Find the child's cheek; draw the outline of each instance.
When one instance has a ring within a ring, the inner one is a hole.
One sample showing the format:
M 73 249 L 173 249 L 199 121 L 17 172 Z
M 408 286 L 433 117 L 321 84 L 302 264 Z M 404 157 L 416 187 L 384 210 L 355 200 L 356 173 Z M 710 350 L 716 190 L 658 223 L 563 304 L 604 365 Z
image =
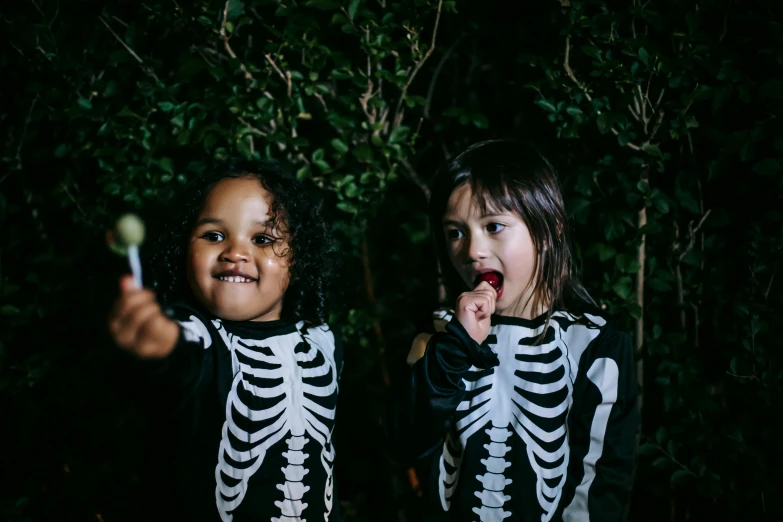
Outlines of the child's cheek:
M 274 255 L 267 256 L 262 262 L 264 274 L 269 276 L 269 279 L 279 281 L 279 287 L 281 292 L 285 292 L 289 284 L 290 280 L 289 261 L 288 256 L 281 256 L 272 254 Z

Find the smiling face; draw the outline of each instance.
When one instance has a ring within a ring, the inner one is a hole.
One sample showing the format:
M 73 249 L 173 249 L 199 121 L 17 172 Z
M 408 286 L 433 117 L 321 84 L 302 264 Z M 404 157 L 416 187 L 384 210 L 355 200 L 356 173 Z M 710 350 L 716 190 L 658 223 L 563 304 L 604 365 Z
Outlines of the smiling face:
M 450 197 L 442 220 L 446 246 L 450 261 L 463 281 L 472 289 L 481 280 L 487 280 L 494 287 L 499 286 L 495 312 L 504 315 L 511 315 L 530 318 L 538 314 L 541 310 L 530 310 L 532 301 L 530 297 L 534 290 L 533 281 L 537 254 L 529 229 L 520 217 L 513 213 L 504 211 L 482 213 L 474 198 L 470 184 L 466 183 L 455 188 Z
M 275 224 L 272 213 L 272 197 L 256 178 L 223 179 L 215 185 L 208 195 L 191 232 L 187 255 L 187 274 L 190 287 L 198 302 L 218 318 L 235 321 L 266 321 L 280 319 L 284 295 L 289 283 L 289 268 L 290 256 L 285 231 L 280 228 L 281 219 Z

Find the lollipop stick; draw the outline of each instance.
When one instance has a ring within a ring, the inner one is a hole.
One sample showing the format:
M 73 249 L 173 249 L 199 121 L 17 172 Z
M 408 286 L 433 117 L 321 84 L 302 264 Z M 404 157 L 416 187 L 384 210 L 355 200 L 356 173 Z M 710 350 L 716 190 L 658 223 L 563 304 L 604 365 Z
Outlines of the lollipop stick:
M 134 245 L 129 245 L 127 248 L 127 252 L 130 265 L 136 288 L 141 289 L 142 287 L 141 265 L 139 255 L 138 246 Z

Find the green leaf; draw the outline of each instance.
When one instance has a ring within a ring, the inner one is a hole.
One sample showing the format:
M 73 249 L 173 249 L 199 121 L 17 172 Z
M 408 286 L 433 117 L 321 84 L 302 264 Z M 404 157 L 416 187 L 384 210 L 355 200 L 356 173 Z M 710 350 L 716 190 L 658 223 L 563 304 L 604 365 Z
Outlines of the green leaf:
M 0 315 L 7 316 L 11 316 L 20 315 L 21 311 L 16 307 L 12 305 L 7 304 L 0 307 Z
M 603 112 L 596 119 L 596 123 L 601 134 L 605 134 L 611 130 L 612 124 L 612 119 L 609 113 Z
M 652 465 L 654 468 L 661 469 L 665 469 L 670 467 L 672 463 L 672 461 L 667 457 L 659 457 L 654 461 Z
M 650 456 L 658 454 L 659 452 L 658 448 L 652 444 L 642 444 L 638 450 L 638 454 L 644 456 Z
M 586 54 L 591 57 L 600 61 L 601 57 L 601 50 L 597 47 L 593 45 L 583 45 L 580 49 Z
M 645 48 L 641 47 L 638 51 L 638 56 L 641 61 L 646 65 L 648 65 L 649 56 L 647 51 Z
M 536 100 L 536 102 L 534 102 L 545 110 L 552 113 L 556 112 L 556 108 L 553 104 L 546 100 Z
M 753 168 L 753 172 L 761 175 L 768 176 L 776 176 L 782 172 L 783 172 L 783 168 L 780 163 L 779 160 L 771 158 L 767 158 L 756 163 Z
M 401 125 L 395 128 L 390 134 L 389 139 L 389 143 L 392 144 L 403 142 L 407 137 L 410 131 L 409 127 Z
M 331 140 L 331 144 L 335 150 L 341 154 L 344 154 L 348 152 L 349 148 L 347 144 L 340 139 L 339 138 L 335 138 Z
M 662 213 L 665 214 L 669 212 L 669 205 L 665 198 L 663 197 L 658 197 L 654 199 L 654 204 L 657 209 Z
M 161 169 L 169 173 L 173 173 L 174 169 L 174 163 L 172 159 L 167 157 L 163 157 L 159 162 L 159 165 Z
M 361 144 L 353 149 L 353 153 L 356 158 L 361 161 L 366 162 L 371 162 L 373 159 L 373 153 L 372 149 L 369 145 L 365 144 Z
M 160 102 L 159 104 L 158 102 L 158 107 L 164 112 L 169 112 L 174 109 L 175 105 L 173 103 L 169 102 Z
M 652 156 L 662 158 L 662 154 L 658 146 L 654 144 L 648 144 L 644 146 L 644 151 Z
M 351 1 L 348 8 L 348 13 L 350 20 L 354 20 L 356 13 L 357 10 L 360 3 L 360 0 L 351 0 Z
M 91 99 L 87 98 L 79 98 L 77 104 L 81 107 L 87 110 L 93 109 L 92 108 L 92 103 Z
M 661 426 L 656 432 L 655 438 L 657 442 L 659 445 L 663 445 L 666 441 L 668 438 L 668 432 L 665 427 Z
M 599 252 L 599 257 L 600 261 L 604 262 L 610 259 L 616 255 L 616 250 L 612 245 L 601 244 Z
M 314 8 L 325 11 L 339 9 L 340 5 L 334 0 L 309 0 L 305 5 L 305 6 Z
M 572 116 L 581 116 L 584 114 L 582 110 L 578 107 L 574 106 L 569 106 L 566 110 L 567 114 L 568 114 Z
M 69 151 L 69 147 L 68 145 L 63 143 L 63 144 L 58 145 L 58 146 L 54 151 L 54 156 L 58 158 L 62 158 L 66 156 L 67 155 Z
M 713 114 L 717 113 L 732 93 L 734 88 L 733 85 L 726 85 L 716 89 L 713 99 L 712 108 Z
M 628 298 L 631 293 L 629 284 L 624 280 L 619 280 L 613 284 L 612 289 L 620 298 L 624 300 Z
M 347 201 L 337 202 L 337 208 L 342 211 L 351 214 L 357 214 L 358 210 L 356 206 L 352 203 Z
M 674 487 L 681 485 L 695 477 L 692 474 L 685 470 L 676 470 L 672 475 L 670 479 L 670 484 Z

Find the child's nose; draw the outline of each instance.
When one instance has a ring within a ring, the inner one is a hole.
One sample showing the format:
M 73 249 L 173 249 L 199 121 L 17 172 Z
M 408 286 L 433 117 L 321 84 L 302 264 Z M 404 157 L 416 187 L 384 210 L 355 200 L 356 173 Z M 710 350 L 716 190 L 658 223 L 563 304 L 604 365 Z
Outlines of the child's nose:
M 249 258 L 248 250 L 240 243 L 234 242 L 226 243 L 226 247 L 221 254 L 220 259 L 221 261 L 234 263 L 241 262 L 246 262 Z
M 467 247 L 467 255 L 471 263 L 488 257 L 487 243 L 480 236 L 472 235 L 468 238 Z

